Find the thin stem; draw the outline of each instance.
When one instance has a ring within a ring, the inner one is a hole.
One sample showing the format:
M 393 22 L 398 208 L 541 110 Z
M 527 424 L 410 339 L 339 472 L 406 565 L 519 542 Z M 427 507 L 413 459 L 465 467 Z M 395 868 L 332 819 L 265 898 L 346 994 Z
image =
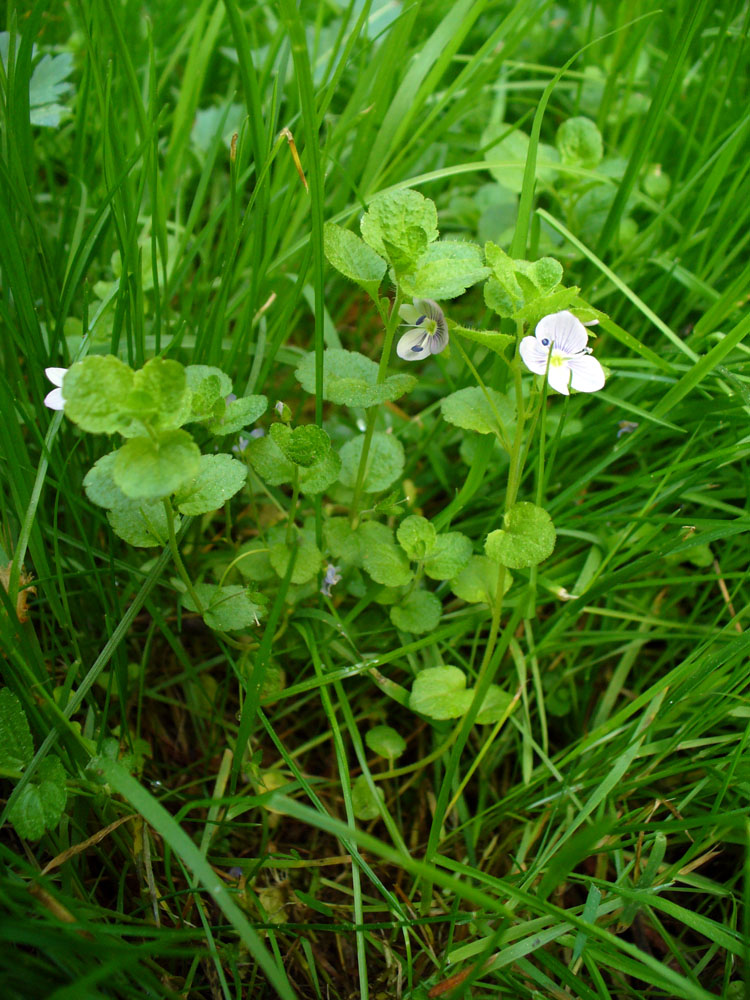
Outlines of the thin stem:
M 295 465 L 293 479 L 293 492 L 289 511 L 286 535 L 286 546 L 291 545 L 293 538 L 294 521 L 297 507 L 300 488 L 299 475 L 299 467 Z
M 511 452 L 505 503 L 505 512 L 515 503 L 520 484 L 523 462 L 523 452 L 522 448 L 525 419 L 524 403 L 522 389 L 522 376 L 517 357 L 513 363 L 516 398 L 517 415 L 516 428 Z
M 501 418 L 494 401 L 485 384 L 464 348 L 463 348 L 457 338 L 453 341 L 461 354 L 464 361 L 469 368 L 483 393 L 498 424 L 498 428 L 495 432 L 497 438 L 500 444 L 506 451 L 510 451 L 509 439 L 507 435 L 505 426 Z
M 189 594 L 193 602 L 198 613 L 203 615 L 205 609 L 194 588 L 193 584 L 180 555 L 174 527 L 174 517 L 171 505 L 168 499 L 164 499 L 163 503 L 166 515 L 168 531 L 168 543 L 177 571 Z
M 364 482 L 371 443 L 377 417 L 377 407 L 373 406 L 368 409 L 366 430 L 356 478 L 351 508 L 350 522 L 354 529 L 357 523 L 360 499 Z M 384 342 L 377 375 L 377 383 L 381 384 L 386 379 L 392 345 L 399 319 L 398 311 L 402 300 L 398 285 L 387 322 Z

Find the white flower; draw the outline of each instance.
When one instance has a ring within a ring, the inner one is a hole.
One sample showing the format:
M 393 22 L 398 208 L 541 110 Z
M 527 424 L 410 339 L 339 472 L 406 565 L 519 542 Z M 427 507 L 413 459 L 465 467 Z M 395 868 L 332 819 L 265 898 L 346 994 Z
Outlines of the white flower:
M 45 369 L 45 374 L 48 379 L 56 388 L 52 389 L 47 395 L 44 400 L 44 405 L 54 410 L 63 410 L 65 402 L 62 392 L 62 385 L 63 379 L 68 369 L 56 367 L 50 367 Z
M 585 327 L 572 313 L 566 310 L 545 316 L 536 326 L 535 336 L 523 337 L 519 349 L 524 364 L 535 374 L 547 375 L 550 386 L 561 394 L 569 395 L 569 387 L 582 392 L 592 392 L 602 389 L 605 383 L 604 372 L 598 360 L 590 356 L 591 350 L 587 345 L 588 337 Z
M 399 314 L 410 329 L 400 337 L 396 350 L 398 355 L 402 360 L 415 361 L 429 355 L 439 353 L 447 346 L 449 337 L 447 323 L 440 307 L 433 300 L 415 298 L 412 305 L 407 304 L 400 307 Z

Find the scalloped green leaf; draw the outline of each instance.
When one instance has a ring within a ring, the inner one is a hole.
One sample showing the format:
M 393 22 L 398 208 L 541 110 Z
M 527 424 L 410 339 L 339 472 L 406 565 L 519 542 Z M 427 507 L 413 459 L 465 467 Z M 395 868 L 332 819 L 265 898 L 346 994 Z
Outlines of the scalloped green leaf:
M 400 189 L 379 194 L 372 198 L 360 224 L 362 235 L 366 243 L 381 256 L 386 258 L 399 274 L 408 270 L 422 256 L 428 245 L 438 238 L 437 211 L 434 203 L 416 191 L 409 189 Z
M 440 405 L 443 418 L 448 422 L 463 429 L 475 431 L 482 434 L 495 433 L 502 427 L 506 430 L 515 422 L 515 406 L 509 398 L 491 388 L 483 389 L 477 386 L 459 390 L 443 398 Z
M 203 620 L 210 629 L 223 632 L 242 630 L 259 625 L 259 619 L 264 610 L 264 605 L 256 593 L 241 585 L 231 585 L 223 586 L 207 583 L 194 584 L 194 590 L 203 608 Z M 186 610 L 197 612 L 198 608 L 189 593 L 183 593 L 181 599 Z
M 265 395 L 250 395 L 232 400 L 207 424 L 209 431 L 217 436 L 221 436 L 236 433 L 258 420 L 266 411 L 269 402 Z
M 113 474 L 117 451 L 113 451 L 101 457 L 87 473 L 83 480 L 83 486 L 88 499 L 93 503 L 106 509 L 110 509 L 130 502 L 118 485 L 114 481 Z
M 428 577 L 438 580 L 445 580 L 450 579 L 457 575 L 468 563 L 473 551 L 473 544 L 468 537 L 459 532 L 446 532 L 437 537 L 434 547 L 425 560 L 424 565 L 424 572 Z
M 131 420 L 124 404 L 133 389 L 134 371 L 117 357 L 92 355 L 72 365 L 64 376 L 62 389 L 65 402 L 65 415 L 85 431 L 92 433 L 116 433 Z
M 409 698 L 409 706 L 412 710 L 437 721 L 443 721 L 461 717 L 466 713 L 471 704 L 473 692 L 466 689 L 466 674 L 457 667 L 447 665 L 423 669 L 415 678 Z
M 402 475 L 405 463 L 405 455 L 403 447 L 398 439 L 391 435 L 376 431 L 372 436 L 362 489 L 367 493 L 375 493 L 383 491 Z M 342 466 L 339 480 L 345 487 L 354 488 L 365 438 L 364 434 L 345 443 L 340 451 Z
M 483 725 L 496 723 L 504 716 L 509 707 L 512 703 L 513 699 L 511 695 L 495 684 L 490 684 L 489 688 L 485 696 L 480 709 L 475 720 L 477 724 Z
M 539 564 L 550 555 L 554 549 L 556 538 L 553 522 L 546 510 L 530 502 L 520 502 L 513 505 L 505 514 L 503 520 L 503 528 L 494 531 L 489 534 L 485 543 L 485 551 L 488 557 L 495 562 L 513 569 L 527 568 Z
M 141 419 L 141 415 L 147 415 L 152 426 L 162 430 L 170 430 L 178 427 L 190 418 L 191 394 L 188 386 L 184 367 L 176 361 L 157 357 L 150 360 L 139 370 L 134 373 L 132 390 L 128 398 L 128 408 L 133 412 L 136 419 Z
M 297 585 L 305 584 L 314 578 L 320 570 L 322 565 L 322 554 L 313 541 L 301 534 L 298 538 L 297 552 L 291 577 L 291 583 Z M 277 575 L 281 578 L 285 577 L 292 550 L 292 546 L 283 541 L 271 545 L 269 553 L 269 560 Z
M 315 495 L 323 492 L 339 479 L 342 466 L 342 462 L 338 453 L 332 447 L 322 460 L 310 467 L 300 469 L 299 479 L 301 492 L 306 495 Z
M 325 223 L 324 228 L 324 252 L 330 264 L 343 275 L 363 288 L 373 299 L 377 299 L 379 287 L 387 267 L 386 261 L 358 236 L 350 231 L 332 223 Z
M 256 473 L 268 484 L 274 486 L 292 482 L 295 472 L 295 466 L 284 455 L 276 443 L 268 436 L 251 439 L 246 448 L 244 455 Z
M 407 296 L 427 298 L 438 300 L 452 299 L 461 295 L 471 286 L 486 278 L 491 272 L 485 264 L 482 249 L 475 244 L 453 240 L 433 242 L 418 259 L 410 273 L 404 274 L 401 280 L 402 292 Z
M 330 450 L 331 446 L 330 438 L 325 430 L 315 424 L 310 424 L 299 426 L 293 429 L 285 423 L 273 423 L 269 432 L 272 439 L 282 451 L 287 459 L 297 465 L 308 468 L 321 462 Z
M 402 586 L 410 582 L 413 575 L 407 558 L 402 549 L 395 544 L 392 529 L 385 525 L 372 521 L 360 523 L 357 534 L 360 545 L 362 567 L 375 582 L 390 587 Z
M 218 509 L 241 489 L 247 477 L 247 467 L 242 463 L 225 453 L 211 455 L 201 455 L 196 475 L 181 484 L 174 497 L 174 503 L 181 513 L 192 516 L 204 514 Z
M 8 817 L 19 836 L 29 840 L 39 840 L 46 830 L 54 828 L 60 820 L 67 801 L 66 776 L 65 771 L 59 759 L 54 756 L 48 756 L 41 761 L 35 773 L 16 798 L 9 811 Z
M 33 756 L 34 751 L 32 735 L 27 718 L 20 700 L 9 688 L 5 687 L 0 690 L 0 768 L 4 769 L 19 770 L 29 764 Z
M 451 581 L 450 585 L 453 593 L 462 600 L 468 603 L 485 603 L 491 606 L 495 603 L 499 575 L 498 570 L 498 564 L 484 555 L 472 555 L 465 567 Z M 512 575 L 506 570 L 504 577 L 504 594 L 512 584 Z
M 396 534 L 399 543 L 406 553 L 410 560 L 422 560 L 431 552 L 434 547 L 437 536 L 436 530 L 430 521 L 419 515 L 409 515 L 400 522 Z
M 377 800 L 384 801 L 384 791 L 376 786 L 377 799 L 373 793 L 364 775 L 360 775 L 354 782 L 352 786 L 352 807 L 355 817 L 362 821 L 370 821 L 378 818 L 380 814 Z
M 270 550 L 268 543 L 262 539 L 255 539 L 242 545 L 238 551 L 233 561 L 243 578 L 257 582 L 262 582 L 273 578 L 277 575 L 270 562 L 269 556 Z
M 436 595 L 425 590 L 418 590 L 412 592 L 391 608 L 390 615 L 391 620 L 395 626 L 403 631 L 419 634 L 423 634 L 433 631 L 438 626 L 442 612 L 442 605 Z
M 516 340 L 514 336 L 491 330 L 477 330 L 457 325 L 451 325 L 451 334 L 457 335 L 487 348 L 507 360 L 506 350 L 515 345 Z
M 168 542 L 168 524 L 163 502 L 158 500 L 127 500 L 123 503 L 119 503 L 107 512 L 107 518 L 114 532 L 131 546 L 147 548 L 165 546 Z M 175 531 L 179 528 L 182 519 L 178 517 L 175 520 Z
M 186 431 L 179 429 L 162 432 L 157 438 L 147 437 L 133 437 L 117 451 L 113 469 L 114 481 L 129 499 L 155 499 L 165 497 L 179 488 L 181 484 L 197 474 L 201 455 L 198 447 Z
M 359 565 L 361 561 L 361 545 L 359 533 L 352 529 L 349 519 L 345 517 L 334 517 L 328 519 L 324 525 L 324 533 L 328 549 L 333 559 L 344 562 L 346 565 L 353 566 Z
M 323 398 L 338 405 L 347 405 L 367 408 L 387 401 L 392 401 L 411 391 L 418 383 L 413 376 L 401 374 L 389 375 L 382 384 L 377 382 L 378 365 L 360 353 L 334 348 L 324 351 Z M 315 353 L 308 353 L 298 364 L 295 374 L 303 389 L 310 394 L 315 394 Z

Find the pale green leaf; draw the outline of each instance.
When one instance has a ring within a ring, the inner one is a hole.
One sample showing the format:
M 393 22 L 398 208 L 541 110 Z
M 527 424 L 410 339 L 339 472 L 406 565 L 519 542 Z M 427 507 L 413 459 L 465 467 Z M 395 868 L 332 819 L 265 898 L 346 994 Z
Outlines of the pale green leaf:
M 323 398 L 338 405 L 368 407 L 396 399 L 412 390 L 418 381 L 412 376 L 403 374 L 392 374 L 381 383 L 377 383 L 378 365 L 361 354 L 341 349 L 328 349 L 324 354 Z M 299 362 L 295 375 L 306 392 L 315 395 L 315 353 L 309 353 Z
M 211 433 L 220 436 L 236 433 L 259 419 L 267 409 L 268 401 L 266 395 L 251 395 L 235 399 L 226 404 L 224 409 L 209 422 L 207 426 Z
M 403 550 L 395 544 L 392 531 L 388 526 L 372 521 L 367 521 L 360 524 L 357 530 L 360 548 L 362 566 L 375 582 L 391 587 L 402 586 L 410 582 L 412 575 L 408 560 Z
M 472 691 L 466 689 L 466 676 L 462 670 L 453 666 L 440 666 L 423 669 L 415 678 L 409 698 L 409 708 L 434 720 L 440 721 L 458 718 L 465 714 L 471 703 L 473 695 Z
M 451 589 L 456 596 L 468 603 L 485 603 L 491 606 L 495 603 L 499 575 L 498 564 L 484 555 L 472 555 L 467 564 L 456 577 L 451 580 Z M 504 593 L 508 590 L 512 583 L 511 574 L 506 570 L 504 574 Z
M 428 244 L 437 239 L 437 212 L 434 202 L 411 189 L 401 189 L 376 195 L 370 202 L 368 209 L 361 221 L 360 227 L 364 241 L 381 256 L 387 258 L 398 274 L 410 269 L 426 249 Z
M 174 498 L 175 505 L 184 515 L 199 515 L 216 510 L 239 491 L 245 483 L 247 472 L 246 466 L 229 454 L 201 455 L 197 472 L 192 478 L 182 483 Z
M 328 434 L 320 427 L 314 424 L 310 424 L 299 426 L 293 429 L 285 423 L 273 423 L 270 428 L 269 434 L 288 460 L 297 465 L 308 468 L 321 462 L 330 450 L 331 444 Z
M 419 634 L 431 632 L 438 626 L 442 611 L 441 601 L 433 593 L 423 590 L 418 590 L 412 592 L 391 608 L 390 615 L 391 620 L 395 626 L 403 631 Z
M 364 775 L 360 775 L 354 782 L 352 786 L 352 806 L 355 817 L 362 821 L 370 821 L 376 819 L 380 814 L 378 806 L 378 798 L 383 802 L 384 794 L 382 790 L 376 786 L 377 799 L 373 794 L 369 785 Z
M 515 421 L 515 407 L 509 398 L 491 388 L 467 387 L 441 399 L 441 412 L 444 419 L 455 426 L 485 434 L 498 432 L 503 429 L 507 430 Z
M 65 415 L 85 431 L 92 433 L 116 433 L 130 422 L 130 415 L 125 406 L 133 386 L 134 374 L 131 368 L 113 356 L 92 355 L 72 365 L 64 376 L 62 389 L 65 402 Z
M 171 430 L 162 433 L 155 439 L 151 437 L 137 437 L 131 439 L 117 451 L 113 471 L 113 480 L 130 499 L 155 499 L 165 497 L 180 487 L 184 482 L 197 474 L 200 460 L 200 450 L 188 433 L 183 430 Z
M 377 299 L 378 289 L 387 268 L 386 261 L 357 235 L 332 223 L 326 223 L 324 227 L 324 250 L 329 263 L 343 275 L 362 287 L 373 299 Z
M 434 547 L 425 560 L 424 567 L 425 574 L 432 579 L 445 580 L 455 577 L 468 563 L 473 551 L 473 545 L 470 539 L 460 532 L 446 532 L 437 537 Z
M 481 725 L 495 723 L 501 719 L 512 702 L 512 696 L 495 684 L 491 684 L 485 696 L 476 718 L 476 723 Z
M 513 505 L 505 514 L 503 520 L 503 528 L 490 533 L 485 543 L 485 551 L 488 557 L 501 565 L 517 569 L 534 566 L 546 559 L 554 550 L 556 535 L 552 521 L 548 513 L 542 508 L 530 502 L 520 502 Z
M 452 299 L 463 294 L 468 288 L 487 277 L 491 271 L 485 265 L 481 248 L 474 244 L 451 240 L 432 243 L 417 261 L 412 271 L 402 276 L 401 283 L 402 292 L 407 296 L 428 298 L 436 300 Z
M 432 551 L 436 540 L 437 534 L 433 525 L 424 517 L 417 515 L 409 515 L 401 521 L 397 529 L 397 540 L 406 553 L 410 560 L 421 560 Z
M 379 725 L 369 729 L 365 736 L 365 742 L 369 749 L 380 756 L 390 760 L 396 759 L 405 752 L 407 745 L 402 736 L 392 727 L 385 725 Z
M 161 547 L 167 544 L 169 538 L 167 517 L 162 500 L 130 500 L 126 498 L 125 502 L 119 503 L 107 512 L 107 518 L 114 532 L 126 542 L 136 547 Z M 182 519 L 178 517 L 175 520 L 175 531 L 179 528 Z
M 258 596 L 241 585 L 220 586 L 207 583 L 194 584 L 194 589 L 203 609 L 202 617 L 208 627 L 223 632 L 246 629 L 259 624 L 259 617 L 263 611 L 263 606 L 257 600 Z M 182 602 L 186 609 L 195 612 L 199 610 L 189 593 L 183 593 Z
M 372 436 L 362 489 L 367 493 L 376 493 L 386 489 L 402 474 L 405 463 L 405 456 L 403 447 L 398 439 L 391 435 L 376 431 Z M 340 452 L 342 464 L 340 480 L 343 485 L 350 488 L 355 486 L 365 435 L 363 434 L 345 443 Z

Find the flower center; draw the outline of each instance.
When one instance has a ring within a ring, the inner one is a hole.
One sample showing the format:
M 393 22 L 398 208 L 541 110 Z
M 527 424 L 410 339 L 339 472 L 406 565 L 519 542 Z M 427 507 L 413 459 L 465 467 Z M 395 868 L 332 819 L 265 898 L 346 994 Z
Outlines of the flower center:
M 560 367 L 564 366 L 568 358 L 564 353 L 553 349 L 550 356 L 549 365 L 551 367 Z
M 423 315 L 416 320 L 415 326 L 421 326 L 429 336 L 436 334 L 437 324 L 435 320 Z

